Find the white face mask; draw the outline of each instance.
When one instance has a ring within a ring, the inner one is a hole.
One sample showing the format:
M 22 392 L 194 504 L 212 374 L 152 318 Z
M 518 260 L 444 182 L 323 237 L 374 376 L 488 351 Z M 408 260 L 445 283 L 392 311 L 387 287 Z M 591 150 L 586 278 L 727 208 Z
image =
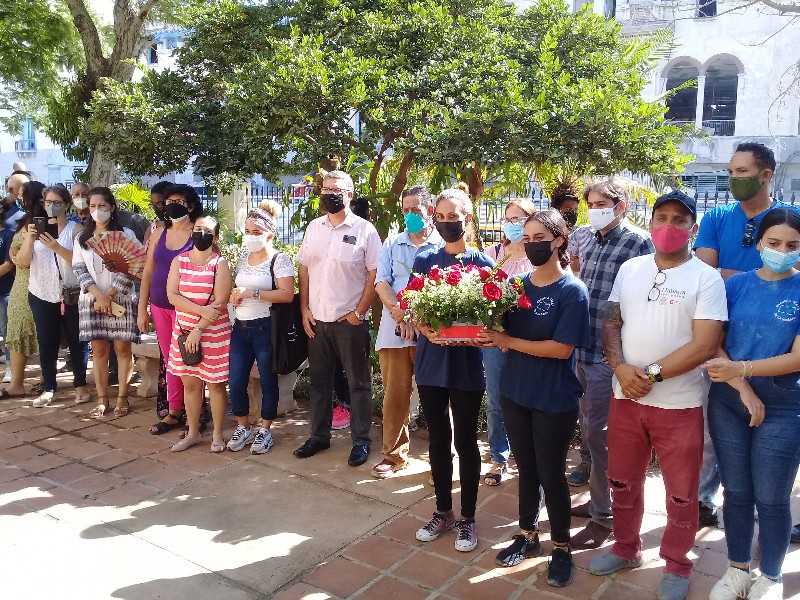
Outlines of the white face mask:
M 255 235 L 250 235 L 244 234 L 242 240 L 244 245 L 248 252 L 257 252 L 261 250 L 266 246 L 267 240 L 267 234 Z
M 95 222 L 100 223 L 104 223 L 108 221 L 111 217 L 111 211 L 108 211 L 97 209 L 95 211 L 91 211 L 91 216 Z
M 612 223 L 617 216 L 614 212 L 615 208 L 603 208 L 599 209 L 588 209 L 588 219 L 590 224 L 596 231 L 600 231 Z
M 88 206 L 88 199 L 85 197 L 77 197 L 73 199 L 73 203 L 76 209 L 79 211 L 85 210 Z

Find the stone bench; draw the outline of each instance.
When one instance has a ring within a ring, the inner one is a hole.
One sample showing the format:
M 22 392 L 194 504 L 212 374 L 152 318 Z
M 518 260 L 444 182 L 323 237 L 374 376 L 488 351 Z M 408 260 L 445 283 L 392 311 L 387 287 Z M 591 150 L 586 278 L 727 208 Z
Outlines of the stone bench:
M 135 359 L 135 370 L 139 372 L 141 376 L 141 380 L 136 393 L 138 397 L 154 397 L 158 395 L 158 386 L 160 359 L 160 352 L 156 336 L 154 333 L 141 334 L 140 343 L 132 343 L 132 353 Z
M 297 409 L 297 403 L 293 396 L 293 392 L 298 376 L 296 372 L 285 375 L 278 375 L 278 381 L 279 389 L 278 416 L 282 416 Z M 249 418 L 252 425 L 260 422 L 261 398 L 260 376 L 256 365 L 254 364 L 250 374 L 248 389 L 248 393 L 250 408 Z M 307 361 L 300 367 L 305 369 L 308 365 Z

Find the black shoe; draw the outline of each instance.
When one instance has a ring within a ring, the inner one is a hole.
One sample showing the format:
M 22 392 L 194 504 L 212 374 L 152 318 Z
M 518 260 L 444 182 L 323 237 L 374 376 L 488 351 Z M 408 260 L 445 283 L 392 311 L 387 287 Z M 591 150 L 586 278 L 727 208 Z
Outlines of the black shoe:
M 699 507 L 699 521 L 698 530 L 708 527 L 719 527 L 719 522 L 718 511 L 716 507 L 701 503 Z
M 370 446 L 366 444 L 355 444 L 352 448 L 351 452 L 349 456 L 348 463 L 351 466 L 359 466 L 363 464 L 367 461 L 370 451 Z
M 572 581 L 573 562 L 570 551 L 556 546 L 553 551 L 548 562 L 547 581 L 548 584 L 555 587 L 563 587 L 569 585 Z
M 513 567 L 518 565 L 526 558 L 539 557 L 543 551 L 537 535 L 536 539 L 530 539 L 523 535 L 519 534 L 513 537 L 513 543 L 499 552 L 496 557 L 496 563 L 501 566 L 506 567 Z
M 72 365 L 71 360 L 67 360 L 64 365 L 59 370 L 58 368 L 58 373 L 67 373 L 72 372 Z
M 330 448 L 330 442 L 322 442 L 314 438 L 309 438 L 302 446 L 292 453 L 299 458 L 307 458 L 313 456 L 318 452 Z
M 800 544 L 800 523 L 792 527 L 791 533 L 790 542 L 796 544 Z

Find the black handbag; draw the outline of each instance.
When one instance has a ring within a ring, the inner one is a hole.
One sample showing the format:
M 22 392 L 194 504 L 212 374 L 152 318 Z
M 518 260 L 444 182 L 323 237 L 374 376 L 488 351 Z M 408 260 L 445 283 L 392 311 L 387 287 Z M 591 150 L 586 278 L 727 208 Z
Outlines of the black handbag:
M 196 351 L 189 352 L 186 347 L 186 341 L 190 332 L 185 331 L 184 329 L 179 327 L 181 334 L 177 336 L 177 340 L 182 360 L 185 366 L 196 366 L 202 362 L 202 348 L 199 343 Z M 219 258 L 217 259 L 214 270 L 214 278 L 212 284 L 212 290 L 207 299 L 205 306 L 209 304 L 212 296 L 213 296 Z
M 302 324 L 299 294 L 295 293 L 292 301 L 288 303 L 272 303 L 270 311 L 271 321 L 271 370 L 279 375 L 283 375 L 295 372 L 308 357 L 308 338 Z M 277 289 L 274 271 L 274 264 L 278 253 L 271 259 L 270 268 L 272 278 L 273 290 Z

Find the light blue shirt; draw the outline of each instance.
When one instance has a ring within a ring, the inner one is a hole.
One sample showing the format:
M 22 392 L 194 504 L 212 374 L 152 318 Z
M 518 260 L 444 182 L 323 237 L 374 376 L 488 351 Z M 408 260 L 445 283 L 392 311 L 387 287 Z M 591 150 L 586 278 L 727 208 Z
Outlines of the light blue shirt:
M 432 249 L 438 249 L 444 247 L 444 242 L 438 233 L 434 228 L 426 241 L 418 247 L 414 245 L 406 231 L 390 236 L 384 241 L 381 251 L 375 283 L 385 281 L 389 283 L 395 293 L 406 287 L 409 281 L 415 257 L 422 252 Z M 415 346 L 415 342 L 403 340 L 400 336 L 395 335 L 396 323 L 386 307 L 383 306 L 381 321 L 376 340 L 376 351 L 385 348 L 399 348 Z

